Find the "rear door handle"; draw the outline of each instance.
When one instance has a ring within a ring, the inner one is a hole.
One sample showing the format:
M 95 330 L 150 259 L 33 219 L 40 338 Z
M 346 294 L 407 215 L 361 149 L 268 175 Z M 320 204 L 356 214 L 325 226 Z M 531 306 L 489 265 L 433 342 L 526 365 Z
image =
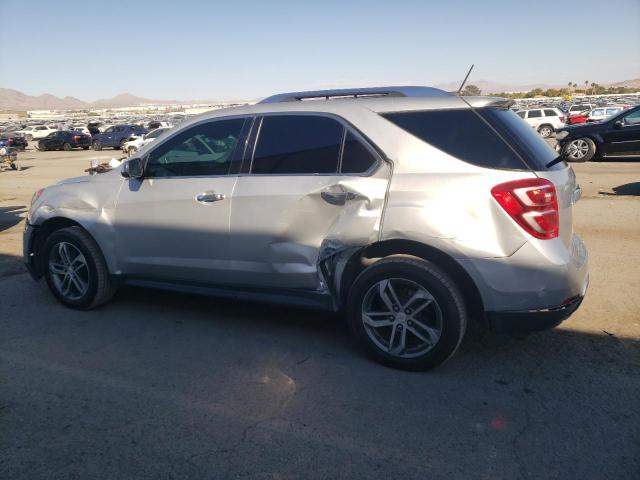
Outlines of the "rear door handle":
M 209 192 L 204 192 L 200 194 L 196 195 L 195 200 L 200 203 L 211 203 L 225 199 L 225 195 L 216 193 L 212 191 L 207 191 Z
M 321 196 L 326 202 L 333 205 L 337 205 L 341 206 L 346 204 L 347 201 L 352 200 L 357 196 L 352 192 L 336 192 L 322 191 Z

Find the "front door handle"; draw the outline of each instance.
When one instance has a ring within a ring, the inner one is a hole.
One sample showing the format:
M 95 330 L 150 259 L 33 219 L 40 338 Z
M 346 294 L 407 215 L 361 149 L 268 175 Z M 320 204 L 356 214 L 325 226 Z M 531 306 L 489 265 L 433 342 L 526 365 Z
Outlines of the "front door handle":
M 329 203 L 333 205 L 337 205 L 341 206 L 346 204 L 347 201 L 352 200 L 357 196 L 352 192 L 338 192 L 322 191 L 321 194 L 322 199 Z
M 222 200 L 225 198 L 225 194 L 219 194 L 212 191 L 207 191 L 209 192 L 204 192 L 200 194 L 196 195 L 195 200 L 201 203 L 210 203 Z

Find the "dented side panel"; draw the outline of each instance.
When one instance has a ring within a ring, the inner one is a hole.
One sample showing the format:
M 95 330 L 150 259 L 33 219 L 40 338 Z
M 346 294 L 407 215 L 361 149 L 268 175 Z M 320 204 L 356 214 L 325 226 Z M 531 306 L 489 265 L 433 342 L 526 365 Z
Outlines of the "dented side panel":
M 392 166 L 383 162 L 372 176 L 308 175 L 270 176 L 252 175 L 240 177 L 234 191 L 230 225 L 230 230 L 233 241 L 230 248 L 232 261 L 229 281 L 238 284 L 310 289 L 326 291 L 328 287 L 319 265 L 321 261 L 341 251 L 367 245 L 379 240 L 382 214 Z M 343 204 L 335 199 L 345 198 Z

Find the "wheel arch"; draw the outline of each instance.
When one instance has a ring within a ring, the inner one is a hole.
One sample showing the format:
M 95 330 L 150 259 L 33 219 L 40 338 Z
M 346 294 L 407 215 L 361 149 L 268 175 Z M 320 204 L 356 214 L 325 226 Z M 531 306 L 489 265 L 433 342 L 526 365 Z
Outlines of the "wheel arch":
M 383 258 L 395 255 L 408 255 L 428 261 L 440 267 L 449 274 L 463 293 L 467 310 L 471 318 L 484 319 L 484 306 L 480 292 L 472 278 L 467 272 L 453 257 L 439 249 L 419 242 L 403 239 L 392 239 L 377 242 L 362 248 L 351 254 L 337 280 L 337 295 L 340 306 L 345 306 L 349 289 L 359 274 L 368 266 Z
M 30 249 L 36 260 L 33 264 L 34 272 L 37 276 L 42 276 L 42 263 L 43 259 L 41 255 L 41 249 L 48 237 L 54 232 L 61 229 L 71 227 L 79 227 L 84 231 L 95 241 L 99 248 L 100 248 L 99 244 L 89 230 L 86 229 L 83 225 L 76 221 L 66 217 L 57 216 L 48 219 L 38 226 L 38 227 L 34 234 Z

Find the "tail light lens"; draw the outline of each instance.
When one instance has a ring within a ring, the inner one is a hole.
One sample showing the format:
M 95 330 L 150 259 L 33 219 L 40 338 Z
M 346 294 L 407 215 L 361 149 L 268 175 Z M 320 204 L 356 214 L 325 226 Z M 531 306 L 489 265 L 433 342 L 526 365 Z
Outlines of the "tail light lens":
M 78 135 L 74 135 L 73 138 L 74 141 L 79 141 L 81 138 L 82 137 Z
M 564 116 L 560 116 L 559 119 L 562 123 L 563 122 L 565 121 L 565 117 Z
M 554 185 L 548 180 L 540 178 L 518 180 L 500 184 L 492 188 L 491 192 L 493 196 L 503 209 L 529 234 L 540 239 L 549 239 L 556 238 L 559 234 L 559 215 L 556 190 Z

